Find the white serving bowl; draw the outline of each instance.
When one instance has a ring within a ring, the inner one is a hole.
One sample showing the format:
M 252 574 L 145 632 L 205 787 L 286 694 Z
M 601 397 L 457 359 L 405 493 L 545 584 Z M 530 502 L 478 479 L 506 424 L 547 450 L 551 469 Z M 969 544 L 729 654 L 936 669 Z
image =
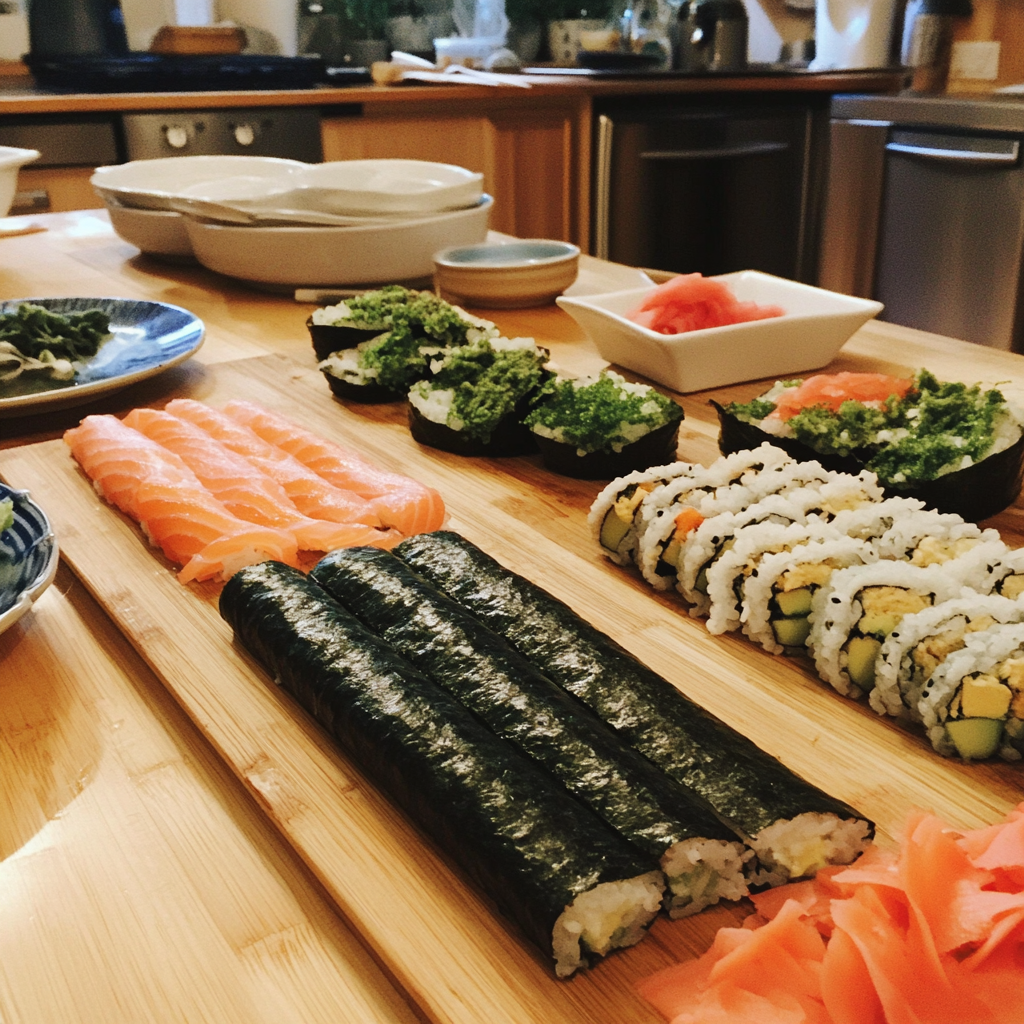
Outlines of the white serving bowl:
M 258 156 L 227 156 L 199 155 L 140 160 L 97 168 L 89 181 L 104 200 L 112 199 L 127 207 L 163 210 L 172 209 L 172 198 L 182 194 L 215 199 L 249 199 L 289 190 L 300 171 L 310 166 L 300 161 Z
M 298 177 L 298 191 L 295 204 L 303 208 L 339 214 L 430 213 L 469 207 L 479 202 L 483 192 L 483 175 L 455 165 L 408 159 L 367 159 L 338 161 L 307 165 Z
M 375 284 L 415 280 L 431 276 L 434 252 L 449 245 L 477 243 L 485 238 L 493 199 L 485 194 L 476 206 L 408 221 L 359 227 L 273 226 L 240 226 L 208 222 L 185 215 L 186 228 L 196 258 L 206 267 L 226 275 L 259 284 L 310 287 Z
M 549 304 L 576 280 L 580 251 L 576 245 L 556 240 L 533 239 L 450 247 L 434 255 L 434 284 L 444 298 L 456 303 L 492 308 L 520 308 Z
M 12 204 L 17 187 L 18 173 L 22 166 L 39 158 L 40 154 L 37 150 L 14 147 L 0 146 L 0 217 L 7 215 Z
M 185 218 L 179 213 L 167 210 L 155 210 L 126 207 L 113 200 L 106 200 L 105 204 L 113 227 L 118 236 L 140 249 L 143 253 L 172 262 L 196 262 L 185 224 Z
M 697 391 L 760 378 L 790 376 L 827 365 L 853 333 L 884 308 L 879 302 L 852 297 L 755 271 L 746 270 L 713 278 L 728 285 L 739 300 L 778 305 L 786 311 L 784 316 L 673 335 L 658 334 L 625 318 L 652 289 L 648 287 L 582 297 L 561 297 L 556 300 L 589 334 L 603 358 L 680 392 Z

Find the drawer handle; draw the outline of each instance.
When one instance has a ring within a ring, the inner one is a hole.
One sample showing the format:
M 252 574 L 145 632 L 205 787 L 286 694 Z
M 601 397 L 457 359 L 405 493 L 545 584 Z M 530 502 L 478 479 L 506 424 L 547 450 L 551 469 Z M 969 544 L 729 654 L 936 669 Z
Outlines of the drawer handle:
M 1019 142 L 1013 141 L 1008 152 L 1001 153 L 967 150 L 958 150 L 921 146 L 892 142 L 886 144 L 886 150 L 933 160 L 984 165 L 1012 165 L 1017 163 L 1019 156 Z
M 658 160 L 693 161 L 713 159 L 720 159 L 766 155 L 790 149 L 789 143 L 775 142 L 756 142 L 731 146 L 702 149 L 670 151 L 652 151 L 640 153 L 640 158 L 646 160 Z

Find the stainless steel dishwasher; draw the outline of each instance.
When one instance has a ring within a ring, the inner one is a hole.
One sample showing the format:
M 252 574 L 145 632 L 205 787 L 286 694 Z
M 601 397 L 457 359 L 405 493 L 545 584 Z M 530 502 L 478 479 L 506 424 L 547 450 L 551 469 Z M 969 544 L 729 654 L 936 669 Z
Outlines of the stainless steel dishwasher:
M 1012 98 L 979 100 L 939 97 L 843 97 L 833 100 L 829 174 L 819 280 L 825 287 L 876 299 L 886 304 L 881 319 L 998 348 L 1024 351 L 1024 303 L 1022 299 L 1024 260 L 1024 102 Z

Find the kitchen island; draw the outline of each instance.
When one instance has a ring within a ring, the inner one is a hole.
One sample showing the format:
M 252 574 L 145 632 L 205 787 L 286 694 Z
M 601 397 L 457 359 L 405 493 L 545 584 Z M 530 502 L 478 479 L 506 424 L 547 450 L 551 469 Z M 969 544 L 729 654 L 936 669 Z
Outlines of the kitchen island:
M 264 403 L 442 492 L 452 528 L 561 598 L 693 697 L 799 773 L 878 822 L 879 842 L 892 844 L 913 807 L 933 810 L 957 827 L 995 822 L 1022 797 L 1023 769 L 1007 763 L 964 764 L 935 756 L 920 734 L 880 719 L 865 706 L 837 697 L 801 660 L 770 657 L 738 637 L 714 637 L 670 595 L 660 595 L 599 555 L 584 520 L 600 484 L 554 476 L 534 458 L 463 459 L 416 445 L 397 406 L 347 407 L 332 398 L 315 364 L 304 322 L 312 307 L 249 289 L 200 268 L 162 265 L 115 237 L 101 211 L 38 217 L 46 231 L 0 240 L 3 297 L 81 295 L 152 299 L 184 306 L 205 320 L 208 337 L 195 358 L 153 379 L 84 407 L 0 420 L 0 478 L 30 491 L 52 519 L 64 555 L 57 580 L 29 614 L 0 637 L 0 724 L 4 905 L 0 920 L 0 1015 L 10 1024 L 33 1022 L 382 1021 L 653 1024 L 659 1019 L 631 990 L 642 975 L 704 950 L 718 926 L 742 919 L 738 906 L 714 908 L 692 919 L 657 922 L 649 939 L 563 984 L 438 853 L 414 830 L 237 647 L 216 612 L 217 584 L 183 587 L 133 524 L 99 500 L 59 439 L 82 416 L 191 397 L 216 405 L 240 396 Z M 845 346 L 831 369 L 899 371 L 926 366 L 943 378 L 998 383 L 1013 399 L 1024 402 L 1024 358 L 872 321 Z M 603 365 L 589 341 L 563 312 L 550 308 L 487 314 L 510 336 L 532 334 L 564 369 L 580 374 Z M 716 456 L 716 425 L 707 401 L 754 396 L 762 381 L 678 397 L 685 410 L 680 457 L 708 463 Z M 1019 503 L 992 520 L 1011 544 L 1024 542 Z

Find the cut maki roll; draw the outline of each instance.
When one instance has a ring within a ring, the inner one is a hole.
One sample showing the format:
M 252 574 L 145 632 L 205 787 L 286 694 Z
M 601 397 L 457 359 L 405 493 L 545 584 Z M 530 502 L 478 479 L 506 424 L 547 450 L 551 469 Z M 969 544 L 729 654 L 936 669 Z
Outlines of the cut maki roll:
M 946 565 L 915 566 L 901 561 L 883 560 L 871 564 L 855 565 L 833 572 L 827 584 L 815 593 L 810 614 L 811 630 L 808 642 L 819 675 L 842 695 L 857 698 L 870 692 L 875 684 L 876 663 L 885 641 L 905 617 L 961 595 L 964 585 L 962 579 Z
M 872 374 L 845 373 L 781 382 L 752 402 L 717 406 L 721 426 L 720 446 L 725 453 L 753 445 L 768 435 L 797 458 L 817 458 L 832 469 L 854 472 L 864 466 L 874 471 L 889 494 L 917 497 L 932 507 L 976 521 L 995 514 L 1016 500 L 1024 475 L 1024 417 L 998 390 L 940 381 L 925 369 L 911 379 Z
M 404 400 L 410 385 L 430 374 L 430 362 L 455 347 L 499 334 L 493 323 L 472 316 L 431 293 L 414 291 L 398 286 L 390 286 L 348 300 L 336 306 L 316 311 L 311 318 L 310 331 L 316 330 L 314 348 L 320 361 L 318 365 L 335 395 L 356 401 L 381 402 Z M 331 348 L 333 337 L 338 342 Z
M 332 552 L 313 569 L 312 577 L 398 652 L 478 716 L 495 732 L 544 768 L 575 796 L 664 870 L 672 893 L 669 909 L 673 917 L 688 916 L 721 899 L 738 899 L 747 894 L 744 866 L 751 855 L 737 835 L 719 821 L 707 804 L 654 767 L 566 692 L 541 675 L 527 659 L 393 554 L 367 548 Z
M 537 403 L 524 421 L 536 436 L 546 467 L 557 473 L 583 479 L 613 478 L 634 470 L 670 462 L 675 455 L 678 430 L 684 412 L 677 403 L 648 385 L 629 382 L 613 371 L 605 370 L 596 378 L 576 378 L 558 377 L 546 384 Z
M 614 563 L 625 566 L 634 560 L 638 542 L 639 506 L 657 488 L 679 477 L 692 477 L 703 469 L 700 465 L 679 461 L 667 465 L 634 471 L 614 480 L 599 493 L 588 514 L 588 523 L 595 541 Z
M 551 374 L 544 367 L 549 354 L 528 338 L 499 338 L 479 340 L 453 349 L 431 364 L 431 378 L 414 383 L 408 394 L 410 427 L 413 438 L 423 444 L 456 454 L 478 456 L 515 456 L 536 451 L 535 437 L 523 422 L 540 387 Z
M 322 724 L 369 777 L 419 825 L 550 958 L 559 977 L 567 977 L 594 955 L 637 943 L 660 907 L 664 879 L 643 856 L 468 711 L 361 624 L 310 578 L 279 563 L 267 563 L 238 572 L 221 593 L 220 610 L 244 647 Z
M 884 642 L 875 666 L 875 686 L 870 695 L 871 706 L 876 712 L 903 718 L 917 719 L 919 701 L 933 674 L 951 654 L 964 647 L 968 636 L 984 632 L 994 625 L 1024 621 L 1024 603 L 996 595 L 972 594 L 967 597 L 954 599 L 905 617 Z
M 623 739 L 674 779 L 708 801 L 719 817 L 745 838 L 759 860 L 756 881 L 769 885 L 812 874 L 828 864 L 848 864 L 862 852 L 873 834 L 873 825 L 847 805 L 816 788 L 695 703 L 547 592 L 507 569 L 456 533 L 442 532 L 411 537 L 396 548 L 395 553 L 505 639 L 544 674 L 588 707 Z
M 964 646 L 951 654 L 937 667 L 924 687 L 917 710 L 935 750 L 946 756 L 959 756 L 966 760 L 981 760 L 997 754 L 1009 760 L 1020 760 L 1024 749 L 1024 625 L 1016 623 L 992 626 L 983 632 L 972 633 L 964 638 Z
M 788 649 L 804 649 L 810 632 L 810 616 L 814 594 L 829 581 L 833 572 L 851 565 L 864 564 L 877 560 L 877 554 L 868 542 L 838 535 L 828 540 L 816 539 L 789 550 L 766 555 L 758 562 L 756 575 L 746 577 L 742 592 L 741 627 L 744 633 L 770 653 L 778 654 Z

